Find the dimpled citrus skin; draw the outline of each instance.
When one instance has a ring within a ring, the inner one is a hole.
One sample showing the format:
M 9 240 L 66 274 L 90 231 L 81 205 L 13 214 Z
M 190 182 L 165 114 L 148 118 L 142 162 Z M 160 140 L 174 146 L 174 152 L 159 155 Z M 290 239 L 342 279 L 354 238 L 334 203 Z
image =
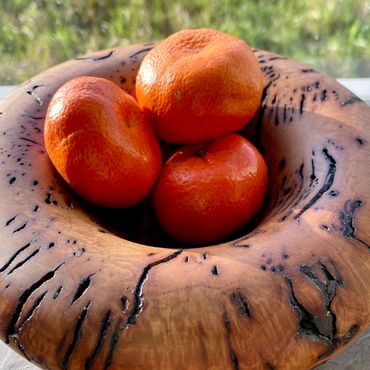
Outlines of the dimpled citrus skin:
M 146 55 L 139 69 L 136 85 L 136 97 L 140 106 L 150 118 L 157 133 L 162 139 L 175 143 L 192 143 L 212 139 L 227 133 L 235 132 L 245 126 L 257 110 L 260 105 L 263 87 L 263 76 L 258 62 L 252 50 L 244 41 L 231 35 L 213 29 L 193 29 L 177 32 L 161 42 Z
M 229 134 L 210 142 L 187 145 L 180 149 L 166 162 L 153 192 L 153 202 L 158 219 L 165 231 L 178 240 L 194 244 L 203 244 L 215 242 L 236 230 L 256 215 L 262 204 L 266 192 L 268 180 L 267 168 L 264 160 L 258 151 L 251 143 L 241 136 L 236 134 Z
M 151 127 L 133 97 L 127 94 L 112 82 L 105 79 L 94 77 L 78 77 L 67 82 L 55 93 L 49 105 L 46 117 L 44 131 L 45 147 L 52 162 L 60 174 L 77 193 L 90 202 L 109 207 L 125 207 L 133 205 L 143 199 L 150 191 L 159 173 L 161 166 L 161 153 L 157 139 Z

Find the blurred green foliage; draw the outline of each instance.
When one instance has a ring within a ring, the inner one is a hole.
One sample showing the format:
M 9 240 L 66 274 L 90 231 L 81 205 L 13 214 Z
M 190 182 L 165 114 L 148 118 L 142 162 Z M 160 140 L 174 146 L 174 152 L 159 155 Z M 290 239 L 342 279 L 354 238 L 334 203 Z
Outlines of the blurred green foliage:
M 0 0 L 0 84 L 17 84 L 46 68 L 61 62 L 92 51 L 113 47 L 118 45 L 159 40 L 176 31 L 186 28 L 208 27 L 222 30 L 242 38 L 254 47 L 270 50 L 312 65 L 335 77 L 370 77 L 370 0 L 194 0 L 186 2 L 168 0 Z

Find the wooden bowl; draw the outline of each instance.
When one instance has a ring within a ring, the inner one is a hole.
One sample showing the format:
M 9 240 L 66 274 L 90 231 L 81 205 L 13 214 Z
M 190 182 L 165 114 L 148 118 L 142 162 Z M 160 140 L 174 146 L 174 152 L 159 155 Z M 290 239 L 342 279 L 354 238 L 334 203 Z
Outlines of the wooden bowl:
M 159 230 L 148 202 L 126 210 L 106 210 L 88 205 L 69 189 L 51 165 L 43 145 L 43 123 L 49 100 L 58 87 L 71 78 L 82 75 L 107 77 L 133 94 L 136 73 L 142 59 L 154 44 L 143 44 L 106 50 L 50 68 L 19 87 L 0 103 L 0 205 L 0 338 L 32 362 L 48 369 L 202 369 L 310 369 L 335 355 L 366 330 L 370 319 L 370 109 L 359 99 L 331 78 L 309 67 L 272 53 L 255 50 L 266 80 L 261 109 L 243 133 L 252 139 L 263 153 L 269 166 L 270 185 L 266 203 L 255 224 L 249 225 L 237 235 L 217 245 L 199 248 L 176 244 Z

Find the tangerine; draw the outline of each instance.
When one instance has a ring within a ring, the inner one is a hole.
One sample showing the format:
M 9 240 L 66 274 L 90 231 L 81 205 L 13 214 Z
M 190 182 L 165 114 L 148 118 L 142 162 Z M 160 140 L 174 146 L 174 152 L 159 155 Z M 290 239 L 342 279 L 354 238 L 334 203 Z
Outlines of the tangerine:
M 179 241 L 195 244 L 204 244 L 217 241 L 235 231 L 254 217 L 262 205 L 268 182 L 268 173 L 264 159 L 255 147 L 246 139 L 240 135 L 232 133 L 206 143 L 188 144 L 177 151 L 165 164 L 153 191 L 153 204 L 159 223 L 165 231 Z
M 119 88 L 116 84 L 103 78 L 85 76 L 72 79 L 59 88 L 50 101 L 45 121 L 44 134 L 45 147 L 52 162 L 57 170 L 74 191 L 90 202 L 100 205 L 111 207 L 125 207 L 133 205 L 141 200 L 148 194 L 156 180 L 161 168 L 161 153 L 159 144 L 151 126 L 137 104 L 134 98 Z
M 144 57 L 138 72 L 136 84 L 136 97 L 139 105 L 150 118 L 159 137 L 170 142 L 180 144 L 192 143 L 209 140 L 238 130 L 245 126 L 255 113 L 260 105 L 263 88 L 263 76 L 258 61 L 250 47 L 241 39 L 217 30 L 204 28 L 183 30 L 173 34 L 158 44 Z

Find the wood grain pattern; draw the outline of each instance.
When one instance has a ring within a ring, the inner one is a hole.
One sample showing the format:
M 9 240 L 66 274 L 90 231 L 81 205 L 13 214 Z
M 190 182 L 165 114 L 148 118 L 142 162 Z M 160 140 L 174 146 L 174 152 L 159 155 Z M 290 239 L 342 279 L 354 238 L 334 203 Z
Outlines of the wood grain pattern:
M 60 85 L 75 76 L 92 75 L 108 78 L 133 94 L 136 73 L 141 60 L 153 44 L 143 44 L 107 50 L 54 67 L 29 80 L 0 102 L 0 338 L 32 362 L 48 369 L 310 369 L 334 356 L 369 328 L 370 316 L 370 130 L 370 110 L 362 101 L 332 79 L 311 68 L 268 52 L 255 50 L 266 79 L 263 102 L 259 112 L 243 133 L 257 144 L 267 160 L 271 179 L 267 202 L 256 223 L 224 243 L 202 248 L 187 248 L 165 238 L 157 228 L 149 206 L 145 203 L 128 210 L 111 211 L 88 206 L 67 187 L 52 167 L 43 147 L 43 122 L 49 99 Z

